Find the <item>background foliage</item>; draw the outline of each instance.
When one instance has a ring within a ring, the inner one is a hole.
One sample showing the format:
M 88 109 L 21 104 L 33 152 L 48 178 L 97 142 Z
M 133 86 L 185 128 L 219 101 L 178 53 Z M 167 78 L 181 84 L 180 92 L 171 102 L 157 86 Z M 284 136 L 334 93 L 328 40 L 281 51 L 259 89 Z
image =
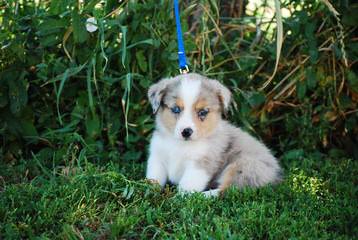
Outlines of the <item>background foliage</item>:
M 328 1 L 324 0 L 281 0 L 283 17 L 284 41 L 276 76 L 270 81 L 276 58 L 275 19 L 271 1 L 213 1 L 209 0 L 181 1 L 184 39 L 191 70 L 220 80 L 232 90 L 234 101 L 228 117 L 233 122 L 260 138 L 272 148 L 286 170 L 287 178 L 278 188 L 248 189 L 238 193 L 232 191 L 222 200 L 207 201 L 199 197 L 186 200 L 175 197 L 171 188 L 161 192 L 141 181 L 131 181 L 142 179 L 148 141 L 154 125 L 146 95 L 149 86 L 160 79 L 178 74 L 177 65 L 175 26 L 171 1 L 106 0 L 50 0 L 4 0 L 0 4 L 0 207 L 0 225 L 0 238 L 31 238 L 35 236 L 68 238 L 108 238 L 123 235 L 128 238 L 167 236 L 176 231 L 180 233 L 177 237 L 234 236 L 236 231 L 246 237 L 267 238 L 307 237 L 324 238 L 353 238 L 357 235 L 356 190 L 357 163 L 347 158 L 358 158 L 358 81 L 357 4 L 349 0 Z M 86 22 L 91 16 L 97 20 L 98 30 L 93 32 L 86 31 Z M 192 230 L 188 218 L 199 224 Z
M 46 163 L 58 165 L 69 159 L 68 154 L 79 155 L 81 159 L 101 162 L 109 160 L 121 161 L 142 160 L 153 123 L 145 94 L 150 84 L 164 77 L 177 74 L 176 40 L 171 1 L 57 1 L 9 1 L 1 3 L 1 52 L 0 95 L 1 153 L 5 161 L 14 164 L 20 160 L 35 157 Z M 356 70 L 352 67 L 356 64 L 358 46 L 355 38 L 357 18 L 354 13 L 358 6 L 347 1 L 335 1 L 334 7 L 344 15 L 336 17 L 333 11 L 320 1 L 308 1 L 288 0 L 281 3 L 290 13 L 284 20 L 284 45 L 277 75 L 266 87 L 262 87 L 272 73 L 275 59 L 275 35 L 273 31 L 274 18 L 263 18 L 261 4 L 250 15 L 231 3 L 211 1 L 187 1 L 182 14 L 186 45 L 192 70 L 220 80 L 234 91 L 234 106 L 230 114 L 230 120 L 259 135 L 279 153 L 290 149 L 321 150 L 333 149 L 340 154 L 346 153 L 357 157 L 357 117 L 358 83 Z M 98 20 L 98 31 L 91 33 L 87 32 L 85 27 L 86 19 L 93 16 Z

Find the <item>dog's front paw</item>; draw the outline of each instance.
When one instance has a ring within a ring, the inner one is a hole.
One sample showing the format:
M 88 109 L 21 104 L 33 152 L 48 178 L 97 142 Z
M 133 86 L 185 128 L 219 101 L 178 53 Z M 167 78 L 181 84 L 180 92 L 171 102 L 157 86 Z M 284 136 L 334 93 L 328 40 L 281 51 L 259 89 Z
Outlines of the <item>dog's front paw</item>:
M 179 186 L 179 192 L 184 193 L 189 193 L 200 192 L 204 190 L 202 185 L 196 184 L 191 181 L 187 181 L 183 180 L 185 181 L 180 181 Z
M 200 192 L 204 197 L 208 198 L 215 197 L 219 197 L 221 193 L 220 189 L 212 189 L 207 191 L 203 191 L 187 190 L 183 190 L 183 189 L 179 187 L 179 195 L 183 196 L 192 194 L 193 193 Z
M 183 176 L 179 182 L 179 191 L 192 193 L 193 192 L 200 192 L 204 191 L 210 179 L 210 177 L 204 170 L 195 168 L 193 167 L 188 167 L 185 172 Z
M 189 194 L 193 193 L 198 192 L 198 191 L 186 189 L 184 189 L 180 187 L 179 186 L 178 191 L 181 195 Z
M 202 192 L 203 195 L 208 198 L 211 197 L 216 197 L 220 196 L 221 191 L 219 190 L 221 189 L 213 189 L 206 191 Z
M 145 179 L 145 181 L 151 184 L 156 185 L 154 184 L 160 185 L 159 181 L 154 179 Z

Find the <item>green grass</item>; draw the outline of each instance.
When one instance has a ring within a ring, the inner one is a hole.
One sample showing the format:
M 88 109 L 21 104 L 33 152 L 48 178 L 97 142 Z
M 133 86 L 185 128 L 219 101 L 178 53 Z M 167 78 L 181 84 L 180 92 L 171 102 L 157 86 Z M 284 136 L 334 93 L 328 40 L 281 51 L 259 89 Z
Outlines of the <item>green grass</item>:
M 183 197 L 177 194 L 175 187 L 168 187 L 162 191 L 157 187 L 140 180 L 144 173 L 144 165 L 134 163 L 123 166 L 111 163 L 104 167 L 88 164 L 84 168 L 60 169 L 51 172 L 42 167 L 42 173 L 29 181 L 21 173 L 28 174 L 23 166 L 22 170 L 15 167 L 1 166 L 0 175 L 4 176 L 1 187 L 0 202 L 0 239 L 14 239 L 38 237 L 42 239 L 99 239 L 123 238 L 128 239 L 150 238 L 201 239 L 351 239 L 358 237 L 357 220 L 357 162 L 349 159 L 333 159 L 322 156 L 318 157 L 313 155 L 310 157 L 293 160 L 283 159 L 282 164 L 285 168 L 285 179 L 281 184 L 257 189 L 229 189 L 222 197 L 207 199 L 199 194 Z

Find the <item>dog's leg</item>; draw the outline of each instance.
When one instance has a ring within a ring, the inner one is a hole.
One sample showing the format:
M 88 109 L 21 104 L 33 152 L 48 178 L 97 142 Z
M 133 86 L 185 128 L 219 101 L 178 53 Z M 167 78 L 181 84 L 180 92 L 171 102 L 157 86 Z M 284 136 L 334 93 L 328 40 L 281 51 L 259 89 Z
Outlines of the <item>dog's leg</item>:
M 238 174 L 239 176 L 240 172 L 240 167 L 238 163 L 237 162 L 233 162 L 226 167 L 218 180 L 219 184 L 219 188 L 222 192 L 223 191 L 231 185 L 234 181 Z
M 203 169 L 198 168 L 194 163 L 189 163 L 185 170 L 183 175 L 179 183 L 179 190 L 182 192 L 201 192 L 206 188 L 209 181 L 210 181 L 210 177 L 208 173 Z
M 166 184 L 167 180 L 167 171 L 163 164 L 163 162 L 160 157 L 159 155 L 154 152 L 152 152 L 148 160 L 146 175 L 146 178 L 153 181 L 158 182 L 158 184 L 162 187 Z
M 229 187 L 230 187 L 238 174 L 240 174 L 240 168 L 238 163 L 235 162 L 230 164 L 225 168 L 218 181 L 219 183 L 219 187 L 216 189 L 211 189 L 207 191 L 204 191 L 203 193 L 205 197 L 215 197 L 219 196 L 222 193 Z

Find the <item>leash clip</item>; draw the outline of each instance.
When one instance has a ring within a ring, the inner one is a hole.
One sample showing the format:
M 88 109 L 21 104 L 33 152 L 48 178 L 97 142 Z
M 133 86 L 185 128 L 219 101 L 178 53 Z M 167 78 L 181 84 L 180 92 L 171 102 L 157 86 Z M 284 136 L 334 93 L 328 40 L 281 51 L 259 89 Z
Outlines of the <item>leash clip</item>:
M 188 65 L 185 65 L 185 68 L 179 68 L 180 75 L 181 74 L 185 74 L 189 73 L 189 70 Z

